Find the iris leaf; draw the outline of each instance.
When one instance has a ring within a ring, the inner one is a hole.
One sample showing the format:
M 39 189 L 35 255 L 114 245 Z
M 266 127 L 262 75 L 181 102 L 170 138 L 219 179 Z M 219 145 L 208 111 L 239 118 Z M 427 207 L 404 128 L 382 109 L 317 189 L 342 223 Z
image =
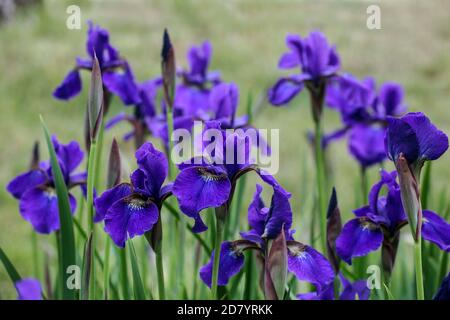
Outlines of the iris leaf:
M 129 241 L 129 245 L 130 251 L 129 249 L 131 264 L 132 270 L 133 282 L 134 296 L 136 300 L 145 300 L 146 298 L 145 290 L 142 282 L 142 278 L 141 278 L 137 261 L 137 259 L 134 246 L 132 242 L 133 241 Z
M 2 262 L 13 284 L 21 280 L 21 277 L 18 272 L 1 247 L 0 248 L 0 259 Z
M 68 191 L 63 176 L 50 135 L 49 131 L 41 115 L 40 118 L 49 152 L 52 171 L 55 183 L 55 187 L 58 201 L 60 228 L 59 234 L 60 240 L 60 247 L 59 254 L 61 283 L 63 295 L 63 299 L 72 300 L 76 297 L 75 290 L 70 289 L 66 284 L 67 277 L 71 275 L 66 273 L 67 268 L 70 266 L 76 265 L 76 254 L 72 215 L 69 200 Z
M 196 239 L 206 252 L 210 256 L 212 251 L 210 247 L 205 241 L 199 234 L 193 232 L 192 229 L 188 223 L 187 222 L 186 227 L 190 232 Z M 180 216 L 177 210 L 170 204 L 166 201 L 165 200 L 164 205 L 174 217 L 176 220 L 180 220 Z

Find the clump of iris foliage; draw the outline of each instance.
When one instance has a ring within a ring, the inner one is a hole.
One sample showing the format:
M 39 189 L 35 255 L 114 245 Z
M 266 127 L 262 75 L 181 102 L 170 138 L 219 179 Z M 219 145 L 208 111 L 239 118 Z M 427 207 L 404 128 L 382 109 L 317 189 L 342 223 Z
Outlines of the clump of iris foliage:
M 161 75 L 142 82 L 136 81 L 129 61 L 111 44 L 108 31 L 90 22 L 86 43 L 87 57 L 76 57 L 75 65 L 52 94 L 56 99 L 70 100 L 82 91 L 81 71 L 91 72 L 84 127 L 85 141 L 63 143 L 50 133 L 42 117 L 41 121 L 49 156 L 48 160 L 41 160 L 38 144 L 34 147 L 30 166 L 7 184 L 7 190 L 18 202 L 20 215 L 40 234 L 54 235 L 59 264 L 54 270 L 44 262 L 45 275 L 41 280 L 22 276 L 1 248 L 0 258 L 21 299 L 280 299 L 333 300 L 401 299 L 392 295 L 391 283 L 400 241 L 412 238 L 415 253 L 410 262 L 415 268 L 415 278 L 403 280 L 415 284 L 417 299 L 449 299 L 448 252 L 450 248 L 450 224 L 438 213 L 428 210 L 428 195 L 433 188 L 431 178 L 431 161 L 438 159 L 448 149 L 448 138 L 422 113 L 408 113 L 401 84 L 389 82 L 378 85 L 371 76 L 361 80 L 342 70 L 338 52 L 318 30 L 302 38 L 296 34 L 286 36 L 287 52 L 281 56 L 277 67 L 291 72 L 277 80 L 267 92 L 267 100 L 275 107 L 284 106 L 304 91 L 309 93 L 312 119 L 307 141 L 314 151 L 316 179 L 309 187 L 316 196 L 315 211 L 302 213 L 314 215 L 312 226 L 302 225 L 312 236 L 310 245 L 296 241 L 290 192 L 250 160 L 250 149 L 257 148 L 270 155 L 270 146 L 260 137 L 254 145 L 248 145 L 243 134 L 252 127 L 254 105 L 250 96 L 244 105 L 247 113 L 238 117 L 239 90 L 236 84 L 223 80 L 219 72 L 209 70 L 213 47 L 206 41 L 187 52 L 189 67 L 185 69 L 176 66 L 175 49 L 166 30 L 163 36 L 161 55 Z M 360 165 L 361 190 L 364 202 L 354 208 L 354 219 L 342 222 L 338 204 L 338 192 L 331 185 L 328 163 L 333 157 L 325 151 L 329 145 L 338 139 L 347 139 L 349 153 Z M 202 121 L 204 130 L 213 128 L 222 132 L 224 145 L 216 145 L 218 152 L 213 159 L 206 157 L 176 166 L 169 158 L 174 144 L 170 138 L 175 129 L 193 130 L 194 121 Z M 366 269 L 372 263 L 366 255 L 378 250 L 377 263 L 381 268 L 381 284 L 377 289 L 368 285 Z M 341 114 L 342 126 L 331 132 L 323 132 L 325 106 Z M 111 146 L 103 145 L 103 138 L 118 124 L 129 126 L 130 130 L 120 143 L 114 139 Z M 249 173 L 259 177 L 248 209 L 242 206 L 246 177 Z M 224 164 L 214 160 L 243 142 L 245 154 L 235 156 L 245 161 Z M 379 179 L 370 187 L 365 170 L 374 166 L 380 167 Z M 117 98 L 125 105 L 125 111 L 111 116 L 109 109 L 110 101 Z M 135 153 L 132 158 L 122 154 L 118 144 L 134 141 Z M 133 170 L 128 178 L 122 172 L 124 157 L 129 158 Z M 131 239 L 144 236 L 147 246 L 135 248 Z M 393 161 L 396 170 L 390 172 L 382 169 L 385 160 Z M 187 262 L 193 265 L 195 276 L 186 275 Z M 245 213 L 249 223 L 240 225 L 239 216 Z M 403 228 L 410 232 L 410 237 L 399 237 Z M 149 141 L 160 141 L 161 149 Z M 87 168 L 80 167 L 86 157 Z

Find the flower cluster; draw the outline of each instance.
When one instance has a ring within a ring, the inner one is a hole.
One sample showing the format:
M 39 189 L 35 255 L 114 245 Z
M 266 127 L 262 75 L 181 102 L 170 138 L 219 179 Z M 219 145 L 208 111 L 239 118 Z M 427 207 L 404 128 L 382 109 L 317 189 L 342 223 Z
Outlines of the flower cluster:
M 64 144 L 49 135 L 43 123 L 51 160 L 40 162 L 35 153 L 30 170 L 15 177 L 7 186 L 8 192 L 18 200 L 20 213 L 36 232 L 44 234 L 57 233 L 59 277 L 54 290 L 51 285 L 50 268 L 46 267 L 46 287 L 44 291 L 37 279 L 20 277 L 0 247 L 0 258 L 13 280 L 19 299 L 36 300 L 48 297 L 96 298 L 97 269 L 103 268 L 104 283 L 102 289 L 105 297 L 129 299 L 127 251 L 131 261 L 134 298 L 144 299 L 151 295 L 139 270 L 151 263 L 145 252 L 135 250 L 132 238 L 144 236 L 153 250 L 159 297 L 166 299 L 165 281 L 170 277 L 171 298 L 188 295 L 184 272 L 186 254 L 195 251 L 194 265 L 200 279 L 194 279 L 193 294 L 196 298 L 196 281 L 200 280 L 210 288 L 213 298 L 219 298 L 219 287 L 227 287 L 233 278 L 246 271 L 248 279 L 252 279 L 251 263 L 257 262 L 261 273 L 260 282 L 246 283 L 246 292 L 260 290 L 267 299 L 334 300 L 369 300 L 373 295 L 359 271 L 351 266 L 354 258 L 365 256 L 381 247 L 381 261 L 388 295 L 402 228 L 409 225 L 414 242 L 417 298 L 424 299 L 422 261 L 422 238 L 450 253 L 450 224 L 434 211 L 422 209 L 420 177 L 424 162 L 440 158 L 448 148 L 448 137 L 422 113 L 406 113 L 403 88 L 399 84 L 387 82 L 376 88 L 375 80 L 369 77 L 362 80 L 341 71 L 341 61 L 336 49 L 320 31 L 314 31 L 305 38 L 289 34 L 285 40 L 289 51 L 282 55 L 278 64 L 280 69 L 298 69 L 295 73 L 279 79 L 267 92 L 268 101 L 275 106 L 286 105 L 305 88 L 309 93 L 315 132 L 309 137 L 315 142 L 317 201 L 311 210 L 311 232 L 311 246 L 294 240 L 292 196 L 273 176 L 261 169 L 253 159 L 255 149 L 270 155 L 270 147 L 258 132 L 256 142 L 247 137 L 250 115 L 238 116 L 239 88 L 234 82 L 224 82 L 218 72 L 209 70 L 212 57 L 212 44 L 206 41 L 187 52 L 188 69 L 176 69 L 174 48 L 166 30 L 163 37 L 162 74 L 147 81 L 137 82 L 130 64 L 110 42 L 108 31 L 89 22 L 86 50 L 89 58 L 76 58 L 76 65 L 53 92 L 54 97 L 68 101 L 82 90 L 80 71 L 95 69 L 89 103 L 93 110 L 99 110 L 94 122 L 96 131 L 87 145 L 88 157 L 87 172 L 76 172 L 85 155 L 76 141 Z M 395 171 L 380 170 L 380 177 L 354 211 L 354 217 L 342 225 L 335 188 L 326 211 L 327 188 L 332 186 L 326 174 L 324 151 L 329 142 L 347 135 L 349 152 L 359 163 L 363 172 L 388 158 L 394 162 Z M 121 154 L 115 138 L 110 153 L 106 191 L 101 187 L 103 128 L 110 129 L 122 120 L 132 124 L 132 131 L 126 134 L 125 139 L 135 138 L 135 166 L 127 181 L 121 181 Z M 172 134 L 174 129 L 193 130 L 195 120 L 203 125 L 201 142 L 193 141 L 199 152 L 172 168 Z M 239 228 L 241 204 L 245 195 L 243 185 L 237 182 L 248 173 L 254 173 L 265 185 L 253 184 L 256 189 L 247 210 L 248 229 Z M 83 288 L 78 292 L 67 292 L 65 266 L 83 256 Z M 343 127 L 325 136 L 322 132 L 325 104 L 340 114 Z M 118 96 L 124 105 L 133 107 L 133 113 L 121 112 L 102 124 L 111 94 Z M 435 294 L 435 300 L 449 299 L 449 275 Z M 313 286 L 314 291 L 295 294 L 293 280 L 304 281 Z M 113 242 L 117 248 L 118 276 L 110 267 L 110 246 Z M 73 217 L 78 204 L 71 191 L 80 186 L 82 203 L 77 217 Z M 196 250 L 187 250 L 186 228 L 196 245 Z M 320 226 L 321 250 L 314 248 L 317 233 L 316 220 Z M 79 243 L 84 239 L 83 254 L 76 253 L 75 226 Z M 99 224 L 104 224 L 105 241 L 98 241 Z M 266 206 L 263 196 L 266 187 L 271 193 L 270 205 Z M 169 277 L 164 275 L 164 263 L 171 262 Z M 147 136 L 160 141 L 162 152 Z M 142 255 L 142 266 L 138 265 L 136 252 Z M 203 253 L 211 258 L 201 266 Z M 215 213 L 215 217 L 203 217 L 206 211 Z M 173 214 L 173 220 L 164 216 L 166 210 Z M 212 234 L 211 242 L 201 233 Z M 244 229 L 237 240 L 234 233 Z M 163 228 L 171 236 L 163 238 Z M 104 258 L 98 248 L 104 245 Z M 163 259 L 163 253 L 176 252 Z M 243 272 L 245 263 L 251 267 Z M 84 219 L 86 208 L 89 220 Z

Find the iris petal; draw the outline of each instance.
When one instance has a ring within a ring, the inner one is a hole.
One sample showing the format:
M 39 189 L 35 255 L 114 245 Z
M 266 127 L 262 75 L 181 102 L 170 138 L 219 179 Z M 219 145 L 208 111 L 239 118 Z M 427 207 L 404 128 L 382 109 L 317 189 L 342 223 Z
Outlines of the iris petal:
M 8 183 L 7 187 L 7 191 L 13 195 L 16 199 L 20 199 L 20 198 L 27 190 L 44 183 L 47 181 L 47 177 L 44 171 L 40 170 L 32 170 L 25 173 L 19 175 Z
M 284 105 L 291 101 L 304 87 L 303 80 L 300 76 L 292 76 L 291 77 L 283 78 L 279 79 L 273 87 L 269 89 L 268 94 L 268 98 L 271 104 L 278 106 Z
M 234 275 L 238 273 L 241 269 L 244 263 L 244 258 L 243 254 L 235 251 L 232 242 L 225 241 L 221 245 L 219 264 L 218 285 L 223 286 L 227 285 L 230 278 Z M 214 250 L 208 263 L 200 269 L 200 277 L 202 281 L 210 287 L 211 287 L 212 277 L 212 273 L 214 257 Z
M 424 210 L 423 214 L 422 237 L 427 240 L 431 242 L 436 244 L 440 249 L 450 253 L 450 224 L 440 216 L 433 212 L 428 210 Z
M 357 218 L 351 220 L 345 224 L 340 235 L 339 236 L 336 241 L 336 249 L 339 256 L 347 263 L 351 265 L 352 258 L 366 255 L 366 254 L 379 248 L 383 240 L 383 233 L 379 227 L 366 219 L 362 218 Z
M 69 72 L 63 80 L 61 84 L 54 90 L 53 95 L 55 98 L 63 100 L 68 100 L 72 98 L 80 93 L 82 84 L 81 83 L 81 79 L 79 73 L 80 72 L 76 69 Z
M 18 294 L 18 300 L 42 300 L 42 289 L 39 281 L 35 279 L 31 278 L 25 278 L 15 282 L 15 286 Z
M 178 175 L 174 183 L 173 189 L 173 193 L 177 198 L 180 205 L 180 209 L 188 216 L 195 218 L 200 211 L 209 207 L 218 207 L 225 203 L 229 197 L 231 188 L 231 184 L 225 172 L 217 167 L 213 166 L 195 166 L 182 170 Z
M 116 202 L 110 207 L 105 216 L 105 231 L 109 234 L 116 245 L 123 248 L 127 239 L 132 238 L 137 235 L 141 235 L 152 229 L 154 224 L 157 222 L 159 215 L 159 211 L 156 205 L 152 202 L 143 198 L 137 194 L 133 194 Z
M 57 197 L 53 190 L 42 187 L 35 187 L 25 192 L 21 198 L 19 205 L 21 214 L 24 219 L 30 222 L 35 230 L 40 233 L 47 234 L 60 229 L 58 202 Z M 69 200 L 72 214 L 75 210 L 76 206 L 76 199 L 69 193 Z
M 320 290 L 326 287 L 326 285 L 333 281 L 334 273 L 332 266 L 325 257 L 313 248 L 296 242 L 290 241 L 288 244 L 288 270 L 296 275 L 296 277 L 300 280 L 309 282 L 317 286 Z
M 145 175 L 145 185 L 148 193 L 155 198 L 159 197 L 160 190 L 163 183 L 167 176 L 168 172 L 168 163 L 165 154 L 156 149 L 150 142 L 146 142 L 137 150 L 135 154 L 139 168 Z
M 94 203 L 96 211 L 96 214 L 93 221 L 97 222 L 102 221 L 105 217 L 109 208 L 117 201 L 126 197 L 131 194 L 132 190 L 130 185 L 126 183 L 123 183 L 116 186 L 111 189 L 107 190 L 99 197 L 95 199 Z

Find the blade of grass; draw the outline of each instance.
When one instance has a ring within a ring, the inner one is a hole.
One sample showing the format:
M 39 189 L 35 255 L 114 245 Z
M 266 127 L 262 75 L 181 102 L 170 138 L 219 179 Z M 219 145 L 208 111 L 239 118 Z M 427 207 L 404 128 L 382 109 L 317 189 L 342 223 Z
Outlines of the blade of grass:
M 64 269 L 60 270 L 61 283 L 63 295 L 63 299 L 75 299 L 76 294 L 75 290 L 70 290 L 66 284 L 66 279 L 69 275 L 65 272 L 69 266 L 76 265 L 76 254 L 72 215 L 69 200 L 68 192 L 56 154 L 48 129 L 41 115 L 41 124 L 43 129 L 49 152 L 53 178 L 54 178 L 55 186 L 58 202 L 60 226 L 59 236 L 61 241 L 59 253 L 60 261 L 60 266 Z

